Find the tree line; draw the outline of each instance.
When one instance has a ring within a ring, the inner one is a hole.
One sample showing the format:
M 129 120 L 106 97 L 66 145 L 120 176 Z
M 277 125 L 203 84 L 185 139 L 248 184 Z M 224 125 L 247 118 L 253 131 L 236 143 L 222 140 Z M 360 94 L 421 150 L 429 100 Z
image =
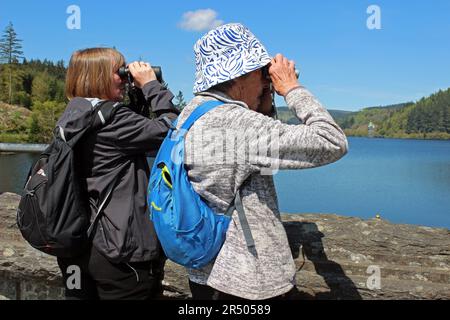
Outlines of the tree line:
M 18 38 L 12 23 L 9 23 L 0 39 L 0 101 L 12 105 L 21 106 L 31 111 L 16 109 L 11 113 L 11 108 L 3 105 L 0 115 L 1 119 L 0 124 L 1 133 L 0 140 L 8 142 L 48 142 L 51 138 L 54 125 L 64 109 L 65 103 L 64 87 L 65 67 L 62 60 L 55 63 L 47 60 L 28 60 L 23 56 L 22 45 L 22 40 Z
M 378 107 L 366 108 L 358 112 L 350 114 L 338 120 L 338 124 L 343 128 L 348 135 L 361 136 L 367 136 L 368 132 L 368 124 L 371 122 L 375 125 L 374 136 L 378 137 L 399 138 L 434 139 L 450 139 L 450 88 L 446 90 L 441 90 L 428 97 L 425 97 L 416 102 L 412 102 L 382 107 Z
M 444 132 L 450 135 L 450 89 L 444 91 L 441 90 L 427 98 L 421 99 L 411 111 L 408 115 L 406 126 L 406 133 L 421 133 L 425 134 L 433 132 Z
M 450 88 L 446 90 L 441 90 L 428 97 L 425 97 L 416 102 L 410 102 L 392 105 L 365 108 L 359 111 L 353 112 L 338 110 L 328 110 L 331 115 L 334 119 L 345 132 L 347 136 L 358 136 L 365 137 L 369 135 L 369 124 L 371 123 L 375 126 L 372 133 L 374 137 L 395 138 L 432 139 L 450 139 Z M 278 119 L 289 124 L 299 124 L 299 121 L 288 107 L 278 107 Z

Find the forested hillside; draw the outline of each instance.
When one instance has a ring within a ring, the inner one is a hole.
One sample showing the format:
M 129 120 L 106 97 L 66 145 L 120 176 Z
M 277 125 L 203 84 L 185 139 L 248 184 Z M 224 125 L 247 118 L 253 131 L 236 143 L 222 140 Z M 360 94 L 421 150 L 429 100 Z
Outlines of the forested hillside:
M 374 127 L 372 135 L 376 137 L 397 138 L 434 139 L 450 139 L 450 88 L 444 91 L 442 90 L 418 101 L 386 106 L 373 107 L 365 108 L 357 112 L 352 112 L 337 110 L 328 110 L 335 120 L 344 130 L 348 136 L 369 136 L 368 127 L 371 122 Z M 295 124 L 300 123 L 286 106 L 278 108 L 278 116 L 281 121 L 288 123 Z
M 361 136 L 368 136 L 368 126 L 371 121 L 375 128 L 372 134 L 377 137 L 400 138 L 437 139 L 450 139 L 450 88 L 444 91 L 440 91 L 428 97 L 420 99 L 419 101 L 384 107 L 365 108 L 357 113 L 349 115 L 337 121 L 348 135 Z
M 64 89 L 66 68 L 63 61 L 54 62 L 46 60 L 35 60 L 27 61 L 23 54 L 21 41 L 16 33 L 12 23 L 9 23 L 0 39 L 0 142 L 47 142 L 51 139 L 53 128 L 65 105 L 65 98 Z
M 1 133 L 0 138 L 1 142 L 47 142 L 51 139 L 53 126 L 65 107 L 64 83 L 65 71 L 63 60 L 56 63 L 49 61 L 33 60 L 29 61 L 24 60 L 24 63 L 6 64 L 0 64 L 0 101 L 4 103 L 0 105 L 0 129 Z M 13 118 L 9 118 L 11 115 L 11 104 L 23 108 L 17 108 L 12 112 Z M 10 81 L 9 73 L 11 73 L 11 82 Z M 11 92 L 9 88 L 10 82 L 11 84 Z

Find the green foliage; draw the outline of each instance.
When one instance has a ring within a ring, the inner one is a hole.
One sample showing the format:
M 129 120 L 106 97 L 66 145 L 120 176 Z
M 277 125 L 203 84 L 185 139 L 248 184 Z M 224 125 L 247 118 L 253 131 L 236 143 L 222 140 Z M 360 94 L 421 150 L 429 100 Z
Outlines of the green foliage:
M 28 132 L 29 128 L 28 124 L 28 120 L 30 117 L 31 112 L 25 108 L 21 108 L 8 105 L 0 102 L 0 142 L 22 143 L 28 141 Z
M 26 92 L 23 91 L 19 91 L 18 93 L 17 91 L 13 98 L 12 103 L 16 105 L 25 106 L 23 107 L 29 108 L 31 107 L 32 101 L 31 95 Z
M 32 97 L 33 101 L 37 102 L 41 102 L 49 100 L 53 100 L 51 98 L 52 84 L 53 80 L 49 75 L 47 71 L 45 71 L 36 75 L 33 80 L 32 85 Z
M 3 143 L 27 143 L 28 141 L 28 134 L 18 134 L 4 133 L 0 133 L 0 141 Z
M 437 93 L 430 96 L 430 97 L 421 99 L 416 105 L 409 115 L 407 120 L 406 133 L 431 133 L 433 132 L 450 133 L 450 88 L 445 91 L 441 90 Z
M 23 40 L 18 39 L 12 23 L 10 22 L 6 28 L 0 40 L 0 62 L 10 64 L 17 63 L 23 56 L 22 45 L 19 43 Z
M 34 60 L 28 61 L 24 60 L 24 63 L 12 66 L 7 64 L 0 65 L 0 101 L 10 102 L 9 95 L 10 73 L 11 77 L 12 91 L 11 104 L 22 106 L 30 109 L 34 101 L 42 102 L 47 101 L 65 102 L 65 74 L 66 70 L 63 61 L 58 61 L 56 64 L 47 60 L 42 61 L 38 60 Z
M 352 128 L 354 126 L 355 122 L 355 118 L 352 116 L 350 116 L 346 118 L 341 122 L 341 128 L 344 129 Z
M 55 125 L 66 105 L 65 90 L 65 81 L 66 69 L 62 60 L 55 63 L 48 60 L 33 60 L 27 61 L 25 58 L 21 64 L 16 61 L 12 64 L 0 64 L 0 127 L 1 131 L 0 138 L 0 142 L 19 142 L 48 143 L 52 138 Z M 2 105 L 1 101 L 10 103 Z M 16 106 L 9 105 L 13 102 Z
M 20 69 L 20 65 L 12 64 L 4 64 L 0 66 L 0 100 L 9 103 L 13 103 L 16 98 L 15 96 L 19 90 L 21 92 L 22 72 Z
M 29 142 L 49 143 L 53 136 L 53 131 L 55 127 L 56 122 L 63 112 L 66 104 L 54 101 L 46 101 L 44 102 L 37 102 L 33 105 L 30 124 L 29 125 L 30 130 L 29 135 Z
M 185 100 L 184 101 L 184 96 L 182 92 L 183 91 L 179 91 L 175 98 L 174 106 L 179 110 L 181 111 L 187 104 Z
M 0 62 L 7 63 L 7 68 L 4 68 L 2 74 L 4 75 L 1 79 L 3 83 L 0 87 L 4 89 L 7 87 L 7 101 L 11 104 L 13 100 L 14 93 L 16 90 L 17 78 L 17 74 L 16 65 L 19 61 L 19 59 L 23 58 L 23 53 L 21 43 L 19 43 L 23 40 L 18 39 L 15 31 L 11 22 L 10 22 L 0 40 Z M 5 74 L 7 78 L 5 81 Z M 4 91 L 2 95 L 5 95 Z
M 60 60 L 55 63 L 49 60 L 45 59 L 43 61 L 39 60 L 29 60 L 31 61 L 24 60 L 23 65 L 27 67 L 28 70 L 35 73 L 39 73 L 47 71 L 50 75 L 58 80 L 65 81 L 66 69 L 65 65 L 63 60 Z
M 368 136 L 368 126 L 371 121 L 375 125 L 374 136 L 378 137 L 395 138 L 426 139 L 450 139 L 450 88 L 444 91 L 440 91 L 415 103 L 411 102 L 381 107 L 375 107 L 365 108 L 358 112 L 348 112 L 336 110 L 328 110 L 335 120 L 348 136 Z M 278 108 L 278 118 L 285 123 L 299 123 L 293 113 L 286 107 Z
M 370 122 L 375 123 L 375 136 L 379 137 L 394 138 L 427 139 L 450 139 L 450 88 L 445 91 L 440 91 L 415 103 L 412 102 L 384 107 L 365 108 L 357 113 L 336 121 L 343 128 L 347 135 L 352 136 L 367 136 L 367 127 Z

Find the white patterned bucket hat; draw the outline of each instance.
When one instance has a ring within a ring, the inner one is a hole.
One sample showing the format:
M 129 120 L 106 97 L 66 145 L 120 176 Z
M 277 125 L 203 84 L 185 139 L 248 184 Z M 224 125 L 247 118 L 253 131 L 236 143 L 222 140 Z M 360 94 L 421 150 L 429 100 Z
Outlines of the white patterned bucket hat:
M 270 56 L 265 48 L 261 43 L 250 31 L 250 30 L 241 24 L 235 23 L 220 26 L 210 31 L 196 42 L 194 46 L 194 50 L 196 62 L 196 77 L 193 92 L 196 93 L 205 91 L 215 85 L 231 80 L 267 65 L 271 60 Z

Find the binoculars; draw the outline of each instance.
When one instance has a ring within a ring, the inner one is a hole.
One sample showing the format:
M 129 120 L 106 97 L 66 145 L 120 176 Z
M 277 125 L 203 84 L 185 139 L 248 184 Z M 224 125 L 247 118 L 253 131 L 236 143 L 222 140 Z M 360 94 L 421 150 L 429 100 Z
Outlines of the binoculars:
M 118 75 L 123 79 L 127 79 L 129 83 L 133 83 L 133 77 L 128 68 L 124 67 L 121 67 L 118 72 Z M 162 72 L 161 67 L 159 66 L 152 66 L 152 68 L 156 76 L 157 80 L 161 83 L 163 83 Z
M 270 68 L 267 66 L 266 66 L 262 68 L 263 76 L 265 78 L 269 80 L 271 80 L 268 69 Z M 298 69 L 295 69 L 295 74 L 298 80 L 299 76 L 299 72 L 300 73 Z
M 118 71 L 118 75 L 123 79 L 127 79 L 127 90 L 128 94 L 129 102 L 128 106 L 134 111 L 139 114 L 145 117 L 150 117 L 150 107 L 141 89 L 140 89 L 134 85 L 134 79 L 129 69 L 125 67 L 121 67 Z M 163 82 L 161 67 L 157 66 L 152 66 L 152 68 L 155 73 L 158 82 L 164 85 L 164 80 Z
M 272 99 L 272 109 L 270 114 L 268 115 L 271 117 L 275 119 L 277 119 L 278 118 L 276 105 L 275 102 L 275 92 L 273 89 L 271 78 L 268 71 L 269 67 L 267 66 L 263 67 L 262 70 L 263 76 L 266 80 L 267 78 L 270 82 L 270 88 Z M 299 70 L 297 69 L 295 69 L 295 73 L 297 80 L 299 77 Z

